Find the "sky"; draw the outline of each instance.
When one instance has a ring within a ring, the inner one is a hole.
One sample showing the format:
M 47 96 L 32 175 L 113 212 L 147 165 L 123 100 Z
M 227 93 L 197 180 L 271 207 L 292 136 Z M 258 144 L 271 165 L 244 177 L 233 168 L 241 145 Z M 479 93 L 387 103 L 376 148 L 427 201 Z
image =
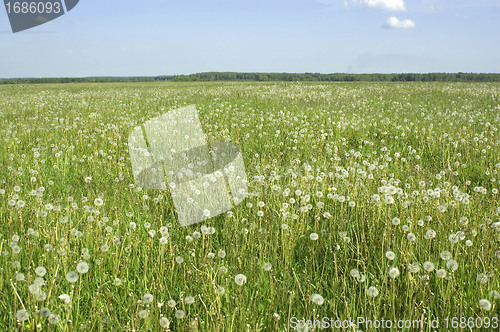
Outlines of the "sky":
M 0 7 L 0 78 L 28 77 L 144 76 L 187 74 L 212 71 L 321 73 L 470 72 L 500 73 L 500 0 L 141 0 L 81 0 L 76 7 L 61 17 L 42 25 L 17 33 L 12 32 L 6 10 Z

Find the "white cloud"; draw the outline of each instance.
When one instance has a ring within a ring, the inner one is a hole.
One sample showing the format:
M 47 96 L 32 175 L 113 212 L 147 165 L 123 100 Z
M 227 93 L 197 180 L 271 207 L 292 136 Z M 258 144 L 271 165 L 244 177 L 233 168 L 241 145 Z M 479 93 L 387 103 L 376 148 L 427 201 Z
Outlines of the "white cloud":
M 388 29 L 408 29 L 415 28 L 416 24 L 411 20 L 410 19 L 400 20 L 398 18 L 394 17 L 389 17 L 387 21 L 384 23 L 383 27 L 387 28 Z
M 353 4 L 356 5 L 363 7 L 372 8 L 382 9 L 392 11 L 404 11 L 406 10 L 406 6 L 404 0 L 352 0 Z

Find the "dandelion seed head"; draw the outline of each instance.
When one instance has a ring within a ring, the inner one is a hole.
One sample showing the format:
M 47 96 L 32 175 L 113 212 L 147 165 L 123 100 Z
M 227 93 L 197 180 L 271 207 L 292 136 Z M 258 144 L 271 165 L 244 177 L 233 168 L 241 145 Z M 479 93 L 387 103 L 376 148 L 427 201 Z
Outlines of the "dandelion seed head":
M 387 251 L 385 254 L 385 257 L 390 260 L 394 260 L 395 258 L 395 253 L 391 251 Z
M 89 264 L 84 261 L 78 263 L 76 269 L 78 273 L 83 274 L 87 273 L 89 270 Z
M 482 310 L 489 311 L 491 310 L 492 306 L 490 301 L 486 299 L 482 299 L 480 300 L 479 301 L 479 306 Z
M 398 268 L 394 267 L 392 267 L 389 271 L 388 273 L 390 277 L 394 279 L 398 277 L 400 273 Z
M 176 318 L 179 319 L 183 319 L 185 316 L 185 312 L 182 310 L 176 310 L 175 315 Z
M 316 293 L 311 295 L 311 300 L 314 304 L 318 305 L 322 305 L 324 302 L 324 298 L 320 294 L 316 294 Z
M 22 322 L 28 320 L 29 316 L 29 312 L 28 311 L 24 309 L 21 309 L 16 312 L 16 317 L 18 321 Z
M 378 289 L 374 286 L 370 286 L 367 290 L 366 292 L 369 297 L 377 297 L 379 293 Z
M 244 285 L 247 281 L 247 279 L 245 275 L 243 274 L 237 274 L 234 278 L 236 284 L 240 286 Z
M 79 277 L 78 273 L 74 271 L 71 271 L 66 274 L 66 280 L 71 283 L 76 283 L 79 278 Z
M 216 292 L 219 296 L 223 295 L 225 292 L 225 288 L 222 286 L 218 286 Z
M 47 272 L 46 268 L 42 266 L 40 266 L 36 268 L 35 271 L 36 274 L 41 277 L 45 276 L 45 275 Z
M 45 318 L 49 316 L 51 313 L 50 309 L 46 307 L 39 309 L 39 314 L 40 316 Z

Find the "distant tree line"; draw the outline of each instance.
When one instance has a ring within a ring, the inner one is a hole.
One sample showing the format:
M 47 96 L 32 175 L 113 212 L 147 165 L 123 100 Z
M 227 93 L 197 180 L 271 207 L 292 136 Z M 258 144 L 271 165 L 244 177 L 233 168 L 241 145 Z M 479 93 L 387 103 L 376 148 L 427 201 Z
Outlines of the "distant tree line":
M 83 83 L 90 82 L 95 83 L 118 82 L 144 82 L 167 81 L 184 82 L 207 81 L 294 81 L 327 82 L 408 82 L 416 81 L 419 82 L 500 82 L 500 73 L 424 73 L 426 74 L 414 73 L 378 74 L 356 74 L 334 73 L 330 74 L 310 73 L 250 73 L 228 72 L 206 72 L 187 75 L 141 76 L 129 77 L 95 77 L 73 78 L 68 77 L 54 78 L 20 78 L 0 79 L 0 84 L 30 84 L 53 83 Z
M 307 81 L 330 82 L 351 82 L 356 81 L 363 82 L 386 82 L 395 81 L 399 82 L 410 81 L 417 81 L 424 82 L 429 81 L 452 82 L 500 82 L 500 74 L 474 73 L 427 73 L 423 74 L 413 73 L 387 74 L 353 74 L 335 73 L 331 74 L 309 73 L 249 73 L 227 72 L 207 72 L 188 75 L 177 75 L 173 77 L 173 81 Z

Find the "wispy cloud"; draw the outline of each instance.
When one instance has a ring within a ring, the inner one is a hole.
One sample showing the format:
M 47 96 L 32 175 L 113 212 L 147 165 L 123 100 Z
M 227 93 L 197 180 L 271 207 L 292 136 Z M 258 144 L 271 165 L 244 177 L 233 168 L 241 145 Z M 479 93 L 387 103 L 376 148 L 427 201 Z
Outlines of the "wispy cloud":
M 387 29 L 411 29 L 416 27 L 416 24 L 411 20 L 410 19 L 400 20 L 396 17 L 389 17 L 385 23 L 384 23 L 383 27 Z
M 404 11 L 406 10 L 406 6 L 404 0 L 351 0 L 352 4 L 356 6 L 370 8 L 382 9 L 390 11 Z M 348 1 L 344 1 L 345 4 Z

